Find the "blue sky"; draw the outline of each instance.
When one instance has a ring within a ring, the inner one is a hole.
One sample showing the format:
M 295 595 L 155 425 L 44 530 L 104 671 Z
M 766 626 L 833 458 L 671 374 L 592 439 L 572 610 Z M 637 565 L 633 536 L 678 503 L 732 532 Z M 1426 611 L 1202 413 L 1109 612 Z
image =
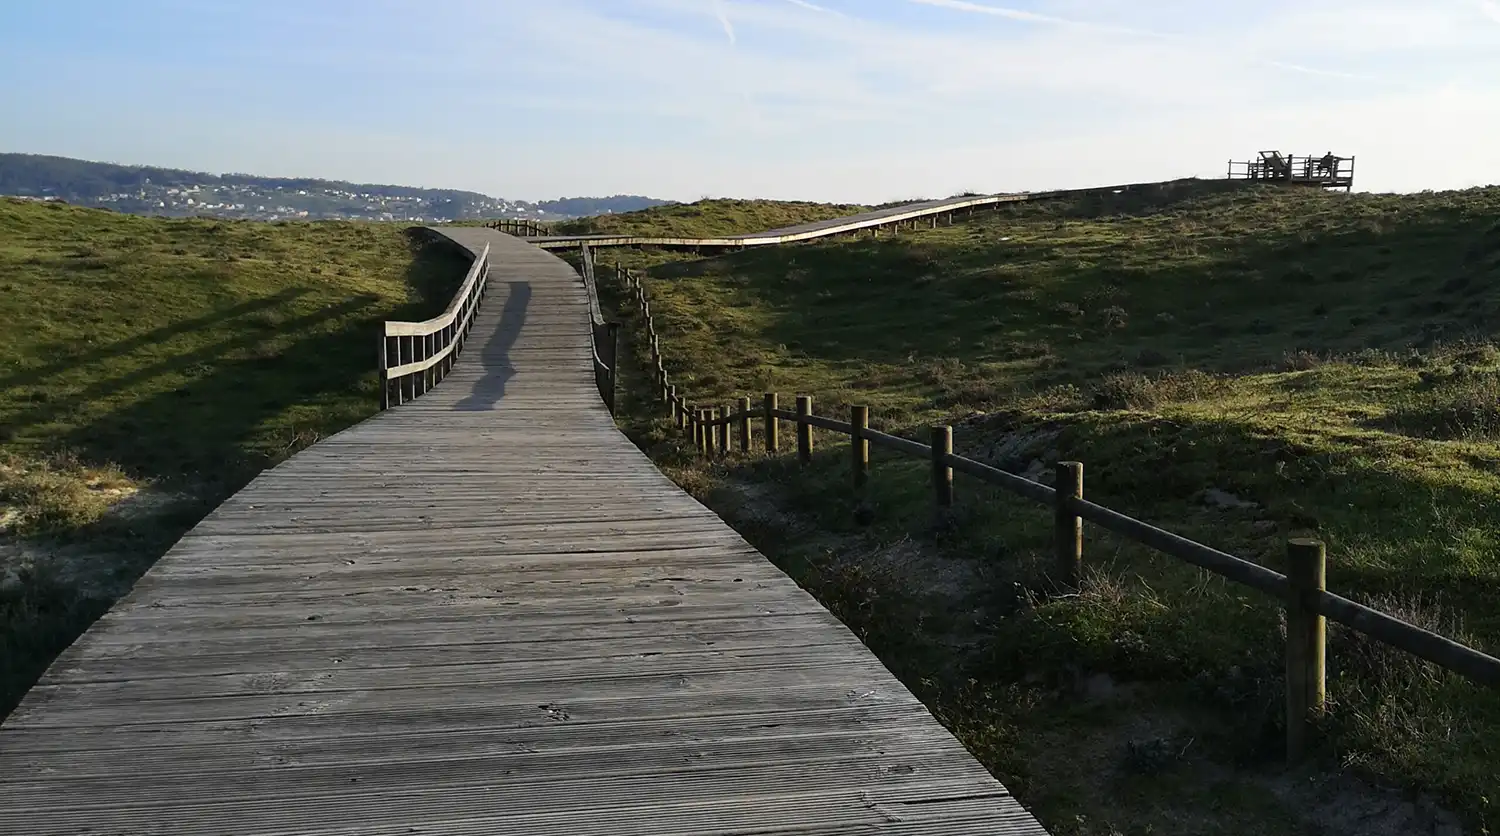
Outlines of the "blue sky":
M 169 166 L 464 188 L 517 199 L 628 192 L 686 200 L 715 196 L 881 201 L 958 192 L 1057 188 L 1223 173 L 1228 158 L 1247 159 L 1260 149 L 1356 155 L 1360 187 L 1385 192 L 1500 183 L 1500 0 L 800 0 L 13 0 L 0 7 L 0 149 Z

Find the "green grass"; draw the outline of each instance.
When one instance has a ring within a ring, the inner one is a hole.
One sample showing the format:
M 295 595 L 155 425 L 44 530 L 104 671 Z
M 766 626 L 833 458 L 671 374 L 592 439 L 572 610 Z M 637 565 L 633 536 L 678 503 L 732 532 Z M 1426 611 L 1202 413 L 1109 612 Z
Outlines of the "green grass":
M 270 464 L 373 413 L 378 400 L 373 365 L 378 321 L 389 318 L 425 318 L 442 309 L 466 269 L 465 259 L 445 247 L 421 245 L 398 225 L 350 223 L 267 223 L 153 219 L 51 203 L 0 200 L 0 558 L 0 717 L 9 710 L 47 663 L 156 557 L 216 504 Z M 110 513 L 120 502 L 170 497 L 149 513 Z
M 868 207 L 858 205 L 758 200 L 713 199 L 686 204 L 672 204 L 629 213 L 599 216 L 558 223 L 553 226 L 559 234 L 599 234 L 628 235 L 642 234 L 677 237 L 707 237 L 757 232 L 842 217 L 865 211 Z
M 1489 344 L 1500 320 L 1500 189 L 1400 196 L 1338 195 L 1273 188 L 1179 188 L 1152 202 L 1062 201 L 1015 206 L 968 224 L 880 240 L 755 250 L 699 262 L 657 262 L 648 286 L 668 368 L 679 388 L 704 404 L 767 391 L 814 394 L 819 413 L 844 417 L 848 404 L 869 404 L 875 426 L 920 432 L 927 422 L 954 422 L 957 451 L 1021 470 L 1066 457 L 1084 461 L 1090 499 L 1278 569 L 1287 536 L 1313 533 L 1330 544 L 1329 587 L 1494 653 L 1500 649 L 1500 531 L 1493 510 L 1500 491 L 1500 354 Z M 977 626 L 953 624 L 937 605 L 897 606 L 904 592 L 867 579 L 819 578 L 791 546 L 761 532 L 771 551 L 860 628 L 891 666 L 937 702 L 970 744 L 1056 818 L 1089 806 L 1036 756 L 1021 757 L 1055 712 L 996 709 L 994 700 L 947 699 L 944 694 L 1001 693 L 1085 671 L 1151 684 L 1165 701 L 1214 717 L 1198 734 L 1216 761 L 1247 769 L 1276 761 L 1281 737 L 1279 608 L 1272 602 L 1135 545 L 1089 531 L 1090 586 L 1081 596 L 1052 600 L 1032 596 L 1051 536 L 1048 512 L 960 479 L 961 508 L 951 524 L 933 529 L 922 463 L 878 455 L 869 492 L 852 497 L 841 452 L 830 448 L 803 474 L 753 458 L 707 476 L 656 448 L 681 478 L 773 484 L 832 534 L 885 545 L 914 535 L 929 549 L 975 562 L 994 578 L 973 592 L 1005 615 Z M 1486 815 L 1500 766 L 1500 698 L 1345 631 L 1334 630 L 1330 654 L 1333 705 L 1319 757 L 1389 782 L 1434 792 L 1477 822 Z M 922 633 L 968 632 L 979 649 L 959 659 Z M 1211 487 L 1254 505 L 1226 510 L 1200 501 Z M 631 430 L 648 446 L 667 437 L 659 423 L 640 422 Z M 1103 795 L 1124 808 L 1134 803 L 1115 788 Z M 876 522 L 856 525 L 856 506 Z M 1019 746 L 989 737 L 1020 734 Z

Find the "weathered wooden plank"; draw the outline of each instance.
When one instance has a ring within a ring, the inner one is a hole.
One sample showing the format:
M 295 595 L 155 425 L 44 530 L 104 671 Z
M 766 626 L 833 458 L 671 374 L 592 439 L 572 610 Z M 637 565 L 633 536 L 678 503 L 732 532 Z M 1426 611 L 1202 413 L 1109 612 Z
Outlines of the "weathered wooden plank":
M 202 521 L 51 668 L 0 730 L 0 834 L 544 834 L 1039 834 L 1036 823 L 838 621 L 717 518 L 674 486 L 614 426 L 595 389 L 587 296 L 577 275 L 554 257 L 490 229 L 449 230 L 471 252 L 491 246 L 488 291 L 458 365 L 431 392 L 322 441 L 261 476 Z

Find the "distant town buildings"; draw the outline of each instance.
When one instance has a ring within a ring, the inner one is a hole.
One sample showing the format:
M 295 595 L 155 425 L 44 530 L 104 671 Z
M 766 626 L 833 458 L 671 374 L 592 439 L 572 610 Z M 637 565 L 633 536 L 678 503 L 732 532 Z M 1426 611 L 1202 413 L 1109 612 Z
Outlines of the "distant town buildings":
M 74 197 L 68 202 L 114 209 L 122 212 L 180 217 L 197 216 L 261 220 L 304 220 L 349 219 L 427 223 L 466 219 L 514 218 L 544 221 L 563 218 L 525 202 L 494 199 L 472 199 L 461 208 L 445 205 L 437 212 L 432 199 L 418 196 L 397 196 L 338 190 L 283 189 L 260 186 L 223 186 L 159 187 L 148 183 L 138 190 L 82 199 Z
M 532 202 L 504 199 L 466 190 L 355 183 L 323 179 L 262 177 L 249 174 L 215 174 L 145 166 L 131 166 L 44 155 L 0 153 L 0 195 L 40 200 L 52 200 L 134 214 L 174 217 L 210 217 L 267 221 L 288 220 L 370 220 L 421 224 L 502 219 L 549 221 L 640 210 L 668 202 L 639 195 L 561 198 Z

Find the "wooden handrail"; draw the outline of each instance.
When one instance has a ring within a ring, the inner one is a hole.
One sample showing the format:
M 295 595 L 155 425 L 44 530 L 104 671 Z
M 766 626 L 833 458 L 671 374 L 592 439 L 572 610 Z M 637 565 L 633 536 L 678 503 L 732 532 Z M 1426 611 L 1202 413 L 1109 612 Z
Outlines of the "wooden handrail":
M 591 325 L 591 346 L 596 385 L 601 397 L 611 414 L 615 413 L 616 405 L 618 338 L 618 324 L 606 321 L 602 315 L 597 286 L 596 268 L 591 249 L 587 244 L 580 246 L 581 276 L 588 297 Z
M 491 246 L 487 244 L 481 254 L 475 259 L 462 284 L 442 314 L 421 322 L 389 321 L 384 322 L 385 336 L 426 336 L 456 322 L 459 315 L 469 297 L 474 293 L 476 284 L 480 282 L 488 267 L 487 261 Z
M 462 283 L 441 315 L 419 322 L 387 321 L 383 323 L 379 340 L 377 374 L 380 391 L 380 408 L 384 410 L 413 399 L 428 391 L 448 374 L 462 349 L 481 301 L 487 289 L 489 244 L 473 262 Z

